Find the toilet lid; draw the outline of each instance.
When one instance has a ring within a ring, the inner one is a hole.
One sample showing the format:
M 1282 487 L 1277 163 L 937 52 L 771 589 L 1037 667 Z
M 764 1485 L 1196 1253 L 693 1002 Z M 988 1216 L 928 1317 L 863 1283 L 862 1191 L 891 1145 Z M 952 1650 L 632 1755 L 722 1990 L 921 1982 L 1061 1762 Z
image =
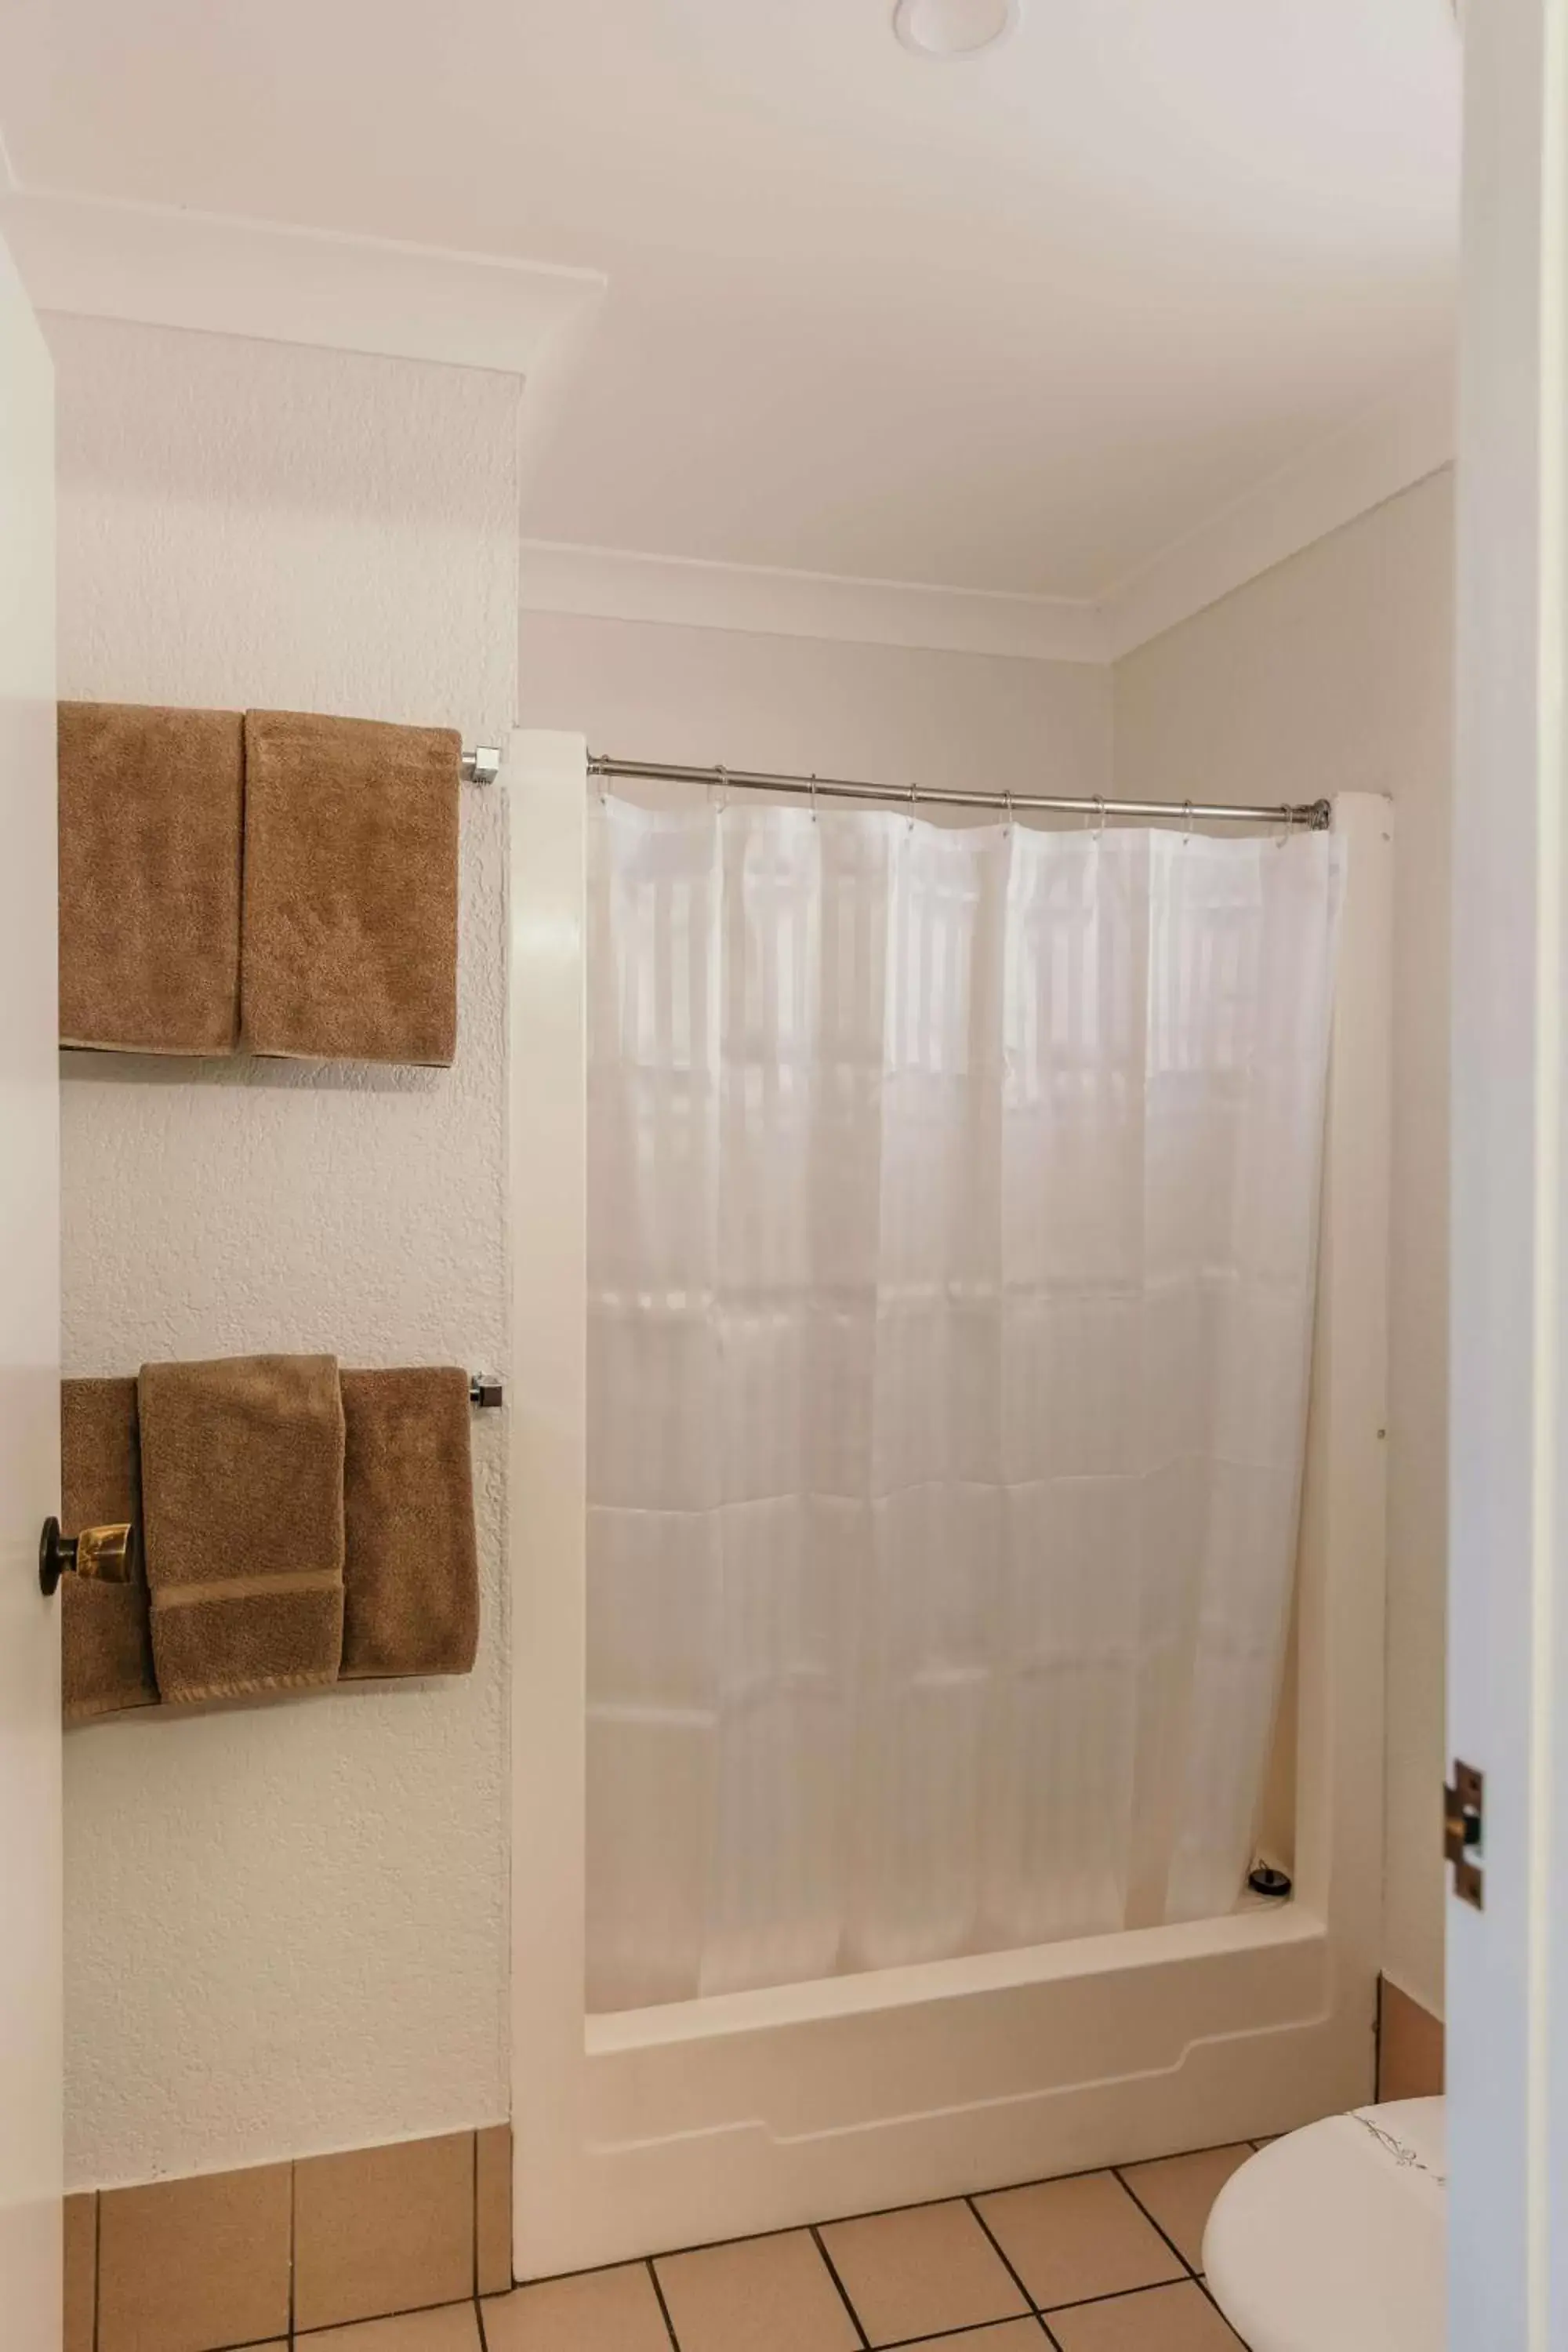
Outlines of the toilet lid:
M 1204 2237 L 1205 2273 L 1214 2297 L 1252 2352 L 1442 2352 L 1445 2342 L 1446 2153 L 1444 2100 L 1432 2097 L 1368 2107 L 1318 2123 L 1268 2146 L 1235 2173 L 1217 2197 Z

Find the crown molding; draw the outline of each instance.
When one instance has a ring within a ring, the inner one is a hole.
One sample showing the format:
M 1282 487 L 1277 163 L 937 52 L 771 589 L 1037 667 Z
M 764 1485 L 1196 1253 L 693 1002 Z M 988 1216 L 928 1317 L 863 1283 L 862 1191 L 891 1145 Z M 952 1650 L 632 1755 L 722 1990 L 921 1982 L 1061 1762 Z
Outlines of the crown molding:
M 21 189 L 14 184 L 0 193 L 0 226 L 33 304 L 39 309 L 529 374 L 545 360 L 554 341 L 565 331 L 580 341 L 584 319 L 600 307 L 607 281 L 596 272 L 143 204 Z
M 515 258 L 17 186 L 0 156 L 0 226 L 33 304 L 47 310 L 496 370 L 531 379 L 521 423 L 524 481 L 547 457 L 552 425 L 584 362 L 608 289 L 603 273 Z M 864 579 L 525 540 L 521 600 L 526 610 L 1041 660 L 1112 662 L 1453 460 L 1456 440 L 1453 371 L 1445 362 L 1208 519 L 1100 598 L 1079 599 Z
M 1094 604 L 1074 600 L 921 585 L 647 554 L 527 539 L 521 547 L 521 602 L 524 611 L 1041 660 L 1102 664 L 1108 657 L 1100 613 Z
M 523 541 L 521 601 L 525 610 L 1088 664 L 1115 661 L 1453 461 L 1457 430 L 1453 365 L 1444 361 L 1210 518 L 1096 601 L 924 586 L 655 556 L 538 541 Z
M 1190 531 L 1102 598 L 1108 658 L 1117 660 L 1361 515 L 1453 462 L 1458 444 L 1454 367 L 1447 361 L 1429 368 L 1394 396 L 1363 415 Z

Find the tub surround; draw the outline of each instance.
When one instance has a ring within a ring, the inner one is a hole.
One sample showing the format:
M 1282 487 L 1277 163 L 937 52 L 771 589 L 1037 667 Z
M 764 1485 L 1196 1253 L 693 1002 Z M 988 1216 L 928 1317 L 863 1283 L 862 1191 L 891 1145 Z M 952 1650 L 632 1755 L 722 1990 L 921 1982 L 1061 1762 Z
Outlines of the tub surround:
M 1300 1813 L 1292 1903 L 1238 1914 L 591 2015 L 584 2000 L 585 1836 L 586 1088 L 582 960 L 587 842 L 583 739 L 520 730 L 509 750 L 512 882 L 513 1371 L 510 1414 L 516 1605 L 530 1628 L 512 1666 L 513 1811 L 528 1869 L 514 1874 L 513 2114 L 529 2121 L 518 2142 L 513 2235 L 519 2266 L 531 2276 L 610 2263 L 704 2233 L 730 2237 L 1037 2176 L 1270 2133 L 1370 2096 L 1382 1874 L 1381 1829 L 1388 903 L 1394 844 L 1386 802 L 1342 794 L 1334 819 L 1348 845 L 1338 985 L 1356 1017 L 1334 1023 L 1321 1269 L 1300 1551 Z

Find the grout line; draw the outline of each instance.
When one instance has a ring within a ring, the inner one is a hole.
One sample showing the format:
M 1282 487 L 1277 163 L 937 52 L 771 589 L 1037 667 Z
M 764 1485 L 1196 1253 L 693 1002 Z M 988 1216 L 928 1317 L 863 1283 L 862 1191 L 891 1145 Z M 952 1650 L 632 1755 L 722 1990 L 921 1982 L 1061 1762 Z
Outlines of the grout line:
M 974 2196 L 966 2196 L 963 2201 L 1011 2278 L 1023 2294 L 1030 2311 L 1038 2315 L 1040 2307 L 1026 2282 L 1008 2256 L 978 2207 Z
M 1181 2278 L 1156 2281 L 1052 2305 L 1044 2316 L 1053 2316 L 1057 2314 L 1119 2301 L 1130 2301 L 1137 2297 L 1161 2293 L 1172 2287 L 1199 2283 L 1189 2273 Z
M 466 2293 L 455 2300 L 448 2297 L 439 2301 L 364 2315 L 351 2320 L 329 2320 L 310 2330 L 292 2330 L 292 2340 L 301 2347 L 307 2346 L 324 2334 L 341 2333 L 351 2328 L 369 2326 L 395 2319 L 436 2314 L 475 2303 L 479 2299 Z M 247 2352 L 247 2347 L 225 2347 L 225 2352 Z M 259 2341 L 269 2344 L 277 2339 L 268 2338 Z
M 679 2342 L 661 2284 L 658 2278 L 654 2259 L 650 2257 L 646 2260 L 646 2266 L 670 2344 L 679 2352 Z
M 979 2215 L 975 2216 L 1004 2264 L 1029 2302 L 1029 2309 L 991 2321 L 970 2323 L 910 2338 L 902 2338 L 881 2347 L 871 2347 L 861 2323 L 825 2247 L 817 2241 L 819 2250 L 859 2336 L 865 2352 L 911 2352 L 911 2347 L 929 2343 L 972 2338 L 1033 2318 L 1057 2352 L 1061 2348 L 1049 2323 L 1057 2315 L 1122 2302 L 1129 2302 L 1185 2284 L 1195 2284 L 1229 2329 L 1231 2326 L 1202 2276 L 1189 2273 L 1184 2279 L 1158 2281 L 1054 2305 L 1045 2311 L 1028 2297 L 1028 2291 Z M 345 2326 L 363 2326 L 395 2318 L 458 2308 L 466 2302 L 474 2309 L 482 2352 L 489 2352 L 481 2298 L 475 2296 L 436 2305 L 416 2305 L 396 2313 L 379 2314 L 368 2321 L 328 2323 L 326 2332 L 334 2333 Z M 670 2345 L 681 2351 L 655 2264 L 656 2258 L 649 2257 L 637 2264 L 648 2273 Z M 288 2342 L 303 2352 L 320 2330 L 296 2334 L 291 2328 Z M 575 2277 L 601 2275 L 604 2268 L 616 2269 L 621 2265 L 609 2265 L 595 2272 L 562 2274 Z M 816 2240 L 816 2226 L 811 2225 L 808 2233 Z M 753 2241 L 731 2241 L 723 2243 L 748 2243 Z M 240 2347 L 237 2352 L 249 2352 L 249 2347 Z
M 926 2345 L 955 2341 L 967 2341 L 984 2334 L 1032 2321 L 1044 2327 L 1044 2315 L 1033 2308 L 988 2321 L 964 2323 L 953 2327 L 924 2332 L 918 2336 L 899 2339 L 893 2344 L 875 2347 L 873 2352 L 916 2352 Z
M 1112 2174 L 1135 2206 L 1176 2259 L 1185 2278 L 1196 2279 L 1196 2270 L 1117 2168 L 1111 2168 Z
M 812 2224 L 809 2233 L 855 2328 L 862 2352 L 869 2352 L 869 2338 L 821 2235 L 819 2225 Z
M 682 2254 L 710 2251 L 720 2247 L 754 2242 L 791 2234 L 805 2227 L 826 2226 L 845 2221 L 879 2219 L 888 2215 L 930 2210 L 956 2201 L 972 2201 L 975 2198 L 999 2196 L 1019 2189 L 1051 2186 L 1063 2181 L 1096 2177 L 1115 2171 L 1113 2165 L 1097 2165 L 1062 2173 L 985 2184 L 955 2199 L 953 2192 L 899 2204 L 825 2217 L 821 2223 L 791 2222 L 765 2231 L 739 2233 L 726 2238 L 659 2248 L 651 2260 L 672 2259 Z M 597 2271 L 620 2265 L 598 2263 L 573 2271 L 547 2274 L 523 2283 L 535 2284 L 592 2274 Z M 1172 2152 L 1173 2157 L 1205 2154 L 1243 2143 L 1227 2141 Z M 1131 2162 L 1165 2161 L 1171 2158 L 1131 2158 Z
M 1102 2166 L 1068 2174 L 1045 2176 L 1040 2182 L 1008 2183 L 1001 2189 L 980 2189 L 955 2199 L 950 2195 L 837 2219 L 859 2219 L 925 2210 L 956 2202 L 964 2204 L 1027 2305 L 1026 2312 L 901 2341 L 903 2346 L 980 2335 L 1032 2316 L 1054 2352 L 1061 2352 L 1058 2340 L 1049 2325 L 1050 2314 L 1128 2299 L 1175 2284 L 1194 2283 L 1226 2326 L 1230 2326 L 1206 2285 L 1116 2166 Z M 1180 2279 L 1154 2282 L 1053 2305 L 1049 2313 L 1037 2303 L 981 2211 L 977 2199 L 1005 2193 L 1007 2189 L 1053 2185 L 1057 2181 L 1095 2177 L 1113 2178 L 1180 2265 Z M 795 2233 L 797 2225 L 672 2250 L 643 2260 L 673 2352 L 681 2350 L 656 2265 L 657 2259 L 722 2246 L 748 2244 Z M 309 2344 L 310 2335 L 298 2332 L 296 2303 L 297 2168 L 291 2161 L 289 2212 L 289 2305 L 287 2343 L 300 2352 Z M 805 2225 L 857 2333 L 862 2352 L 872 2352 L 868 2336 L 820 2232 L 824 2223 Z M 480 2352 L 489 2352 L 478 2274 L 478 2131 L 473 2137 L 473 2293 L 465 2297 L 475 2312 Z M 101 2295 L 101 2190 L 95 2194 L 94 2309 L 93 2352 L 100 2352 L 100 2316 Z M 554 2274 L 561 2278 L 590 2277 L 619 2265 L 596 2264 L 582 2271 Z M 409 2307 L 414 2313 L 458 2307 L 449 2302 Z M 375 2315 L 382 2319 L 405 2315 L 399 2313 Z M 884 2347 L 884 2352 L 900 2352 L 896 2345 Z
M 1236 2339 L 1237 2346 L 1243 2346 L 1243 2341 L 1237 2333 L 1227 2316 L 1221 2308 L 1208 2285 L 1205 2276 L 1199 2274 L 1194 2277 L 1194 2283 Z
M 775 2238 L 795 2233 L 808 2224 L 796 2222 L 781 2225 L 777 2229 L 746 2233 L 720 2240 L 693 2242 L 675 2246 L 658 2248 L 655 2253 L 645 2257 L 627 2257 L 632 2261 L 674 2260 L 688 2254 L 712 2251 L 724 2247 L 761 2242 Z M 517 2283 L 532 2285 L 561 2283 L 566 2280 L 594 2276 L 605 2271 L 624 2266 L 624 2262 L 595 2263 L 562 2273 L 545 2273 Z
M 1203 2281 L 1189 2273 L 1182 2278 L 1161 2280 L 1053 2305 L 1044 2311 L 1037 2311 L 1037 2315 L 1047 2321 L 1059 2315 L 1155 2294 L 1189 2284 L 1202 2287 Z

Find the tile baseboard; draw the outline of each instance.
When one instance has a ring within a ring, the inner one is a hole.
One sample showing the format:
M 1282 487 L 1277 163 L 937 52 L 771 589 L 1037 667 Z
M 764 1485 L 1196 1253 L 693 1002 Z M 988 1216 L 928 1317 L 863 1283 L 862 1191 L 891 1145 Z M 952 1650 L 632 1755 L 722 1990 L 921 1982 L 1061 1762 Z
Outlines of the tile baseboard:
M 1376 2095 L 1380 2102 L 1434 2095 L 1443 2092 L 1445 2081 L 1445 2023 L 1391 1980 L 1379 1977 Z
M 510 2249 L 511 2137 L 510 2125 L 500 2125 L 319 2158 L 74 2195 L 66 2200 L 64 2352 L 226 2352 L 258 2336 L 384 2317 L 400 2311 L 507 2291 L 512 2284 Z
M 64 2352 L 224 2352 L 256 2340 L 258 2317 L 282 2309 L 282 2333 L 386 2317 L 397 2311 L 509 2292 L 513 2283 L 510 2249 L 511 2130 L 506 2124 L 330 2156 L 75 2195 L 66 2199 Z M 1386 2101 L 1440 2093 L 1444 2078 L 1444 2022 L 1384 1978 L 1379 1981 L 1377 2096 Z M 247 2249 L 243 2263 L 232 2261 L 237 2243 Z

